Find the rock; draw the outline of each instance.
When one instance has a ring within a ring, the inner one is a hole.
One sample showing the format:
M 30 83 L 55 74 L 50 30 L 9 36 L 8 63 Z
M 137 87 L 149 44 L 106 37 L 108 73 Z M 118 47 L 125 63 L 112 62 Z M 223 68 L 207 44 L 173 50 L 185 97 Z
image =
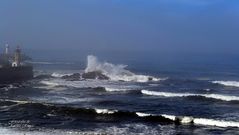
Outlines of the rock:
M 81 74 L 77 73 L 73 73 L 75 74 L 63 76 L 62 79 L 65 79 L 69 81 L 76 81 L 81 80 Z
M 95 89 L 93 90 L 101 91 L 105 91 L 105 87 L 97 87 L 92 89 Z
M 109 77 L 106 76 L 101 73 L 101 72 L 96 71 L 94 72 L 90 72 L 81 74 L 79 73 L 75 73 L 71 75 L 66 75 L 61 78 L 64 79 L 65 79 L 69 81 L 78 81 L 84 79 L 96 79 L 105 80 L 109 80 Z
M 151 81 L 154 79 L 151 77 L 149 77 L 148 80 Z
M 46 75 L 48 74 L 44 75 L 39 75 L 33 78 L 36 79 L 43 79 L 54 78 L 50 75 Z
M 93 72 L 83 73 L 82 76 L 82 78 L 87 79 L 96 79 L 105 80 L 109 80 L 109 77 L 108 77 L 104 75 L 100 72 L 99 71 L 95 71 Z

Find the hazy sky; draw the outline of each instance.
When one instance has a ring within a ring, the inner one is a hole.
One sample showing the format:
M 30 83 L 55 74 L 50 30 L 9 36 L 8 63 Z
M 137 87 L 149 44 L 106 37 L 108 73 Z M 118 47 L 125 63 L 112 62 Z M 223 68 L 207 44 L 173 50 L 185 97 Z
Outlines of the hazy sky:
M 61 50 L 72 50 L 82 52 L 98 52 L 102 53 L 109 52 L 137 52 L 141 53 L 145 52 L 164 53 L 197 53 L 202 54 L 206 53 L 217 54 L 238 54 L 239 50 L 239 0 L 0 0 L 0 44 L 20 45 L 27 49 L 52 50 L 56 51 Z

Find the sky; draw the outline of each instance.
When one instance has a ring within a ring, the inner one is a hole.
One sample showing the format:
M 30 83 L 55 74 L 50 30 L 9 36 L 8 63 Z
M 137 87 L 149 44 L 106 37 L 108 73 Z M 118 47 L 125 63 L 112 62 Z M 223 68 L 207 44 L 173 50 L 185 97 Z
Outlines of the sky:
M 121 56 L 127 54 L 161 56 L 160 54 L 174 56 L 183 54 L 204 56 L 209 54 L 215 56 L 235 56 L 239 55 L 239 0 L 0 0 L 0 45 L 3 46 L 7 43 L 11 46 L 21 45 L 25 50 L 31 50 L 33 56 L 35 54 L 41 55 L 48 52 L 54 54 L 59 57 L 59 52 L 67 52 L 67 55 L 76 57 L 81 54 L 83 55 L 92 54 L 104 55 L 104 54 Z

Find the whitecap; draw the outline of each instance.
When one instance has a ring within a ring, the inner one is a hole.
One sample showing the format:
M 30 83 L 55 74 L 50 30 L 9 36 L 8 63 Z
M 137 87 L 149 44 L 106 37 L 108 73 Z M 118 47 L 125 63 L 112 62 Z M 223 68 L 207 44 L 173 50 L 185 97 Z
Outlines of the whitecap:
M 97 88 L 101 87 L 105 88 L 105 91 L 110 92 L 122 91 L 135 90 L 139 89 L 140 87 L 136 85 L 128 83 L 129 82 L 116 82 L 105 80 L 90 80 L 72 81 L 65 81 L 67 80 L 57 78 L 57 79 L 44 80 L 39 83 L 49 86 L 45 89 L 52 89 L 56 90 L 60 89 L 60 90 L 67 87 L 80 88 Z M 36 86 L 36 88 L 44 88 L 44 86 Z
M 106 87 L 105 90 L 109 92 L 123 92 L 121 91 L 125 92 L 123 91 L 129 91 L 131 89 L 127 89 L 117 88 L 110 88 Z
M 212 81 L 212 83 L 216 84 L 220 84 L 226 86 L 235 87 L 239 87 L 239 82 L 237 81 Z
M 182 97 L 197 96 L 201 96 L 206 98 L 210 98 L 219 100 L 228 101 L 239 101 L 239 97 L 235 96 L 224 95 L 216 94 L 200 94 L 184 93 L 176 93 L 164 92 L 160 92 L 145 90 L 141 90 L 141 93 L 147 95 L 157 96 L 168 97 Z
M 239 127 L 239 122 L 230 121 L 216 120 L 212 119 L 198 118 L 194 118 L 193 122 L 196 124 L 203 125 L 211 126 L 224 127 Z
M 73 73 L 59 73 L 55 72 L 50 75 L 53 77 L 60 78 L 66 76 L 73 75 Z
M 136 112 L 136 115 L 140 117 L 145 117 L 152 116 L 152 114 L 143 113 L 139 112 Z
M 52 81 L 48 81 L 44 80 L 45 81 L 41 81 L 40 83 L 46 85 L 53 87 L 60 86 L 60 84 L 56 82 Z
M 101 114 L 115 114 L 113 113 L 117 112 L 117 110 L 113 110 L 103 109 L 95 109 L 96 113 Z
M 156 116 L 161 116 L 170 120 L 181 123 L 182 124 L 191 124 L 200 125 L 209 126 L 226 127 L 239 127 L 239 122 L 233 121 L 229 121 L 219 120 L 204 118 L 196 118 L 189 116 L 177 116 L 165 114 L 160 115 L 150 114 L 140 113 L 136 113 L 137 115 L 141 117 Z

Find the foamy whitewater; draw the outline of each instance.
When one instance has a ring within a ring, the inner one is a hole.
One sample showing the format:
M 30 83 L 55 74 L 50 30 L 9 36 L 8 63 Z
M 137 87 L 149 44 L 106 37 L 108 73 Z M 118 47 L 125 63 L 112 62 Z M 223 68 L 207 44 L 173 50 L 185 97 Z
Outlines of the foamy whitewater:
M 205 125 L 211 126 L 224 127 L 239 127 L 239 122 L 230 121 L 218 120 L 203 118 L 196 118 L 185 116 L 177 116 L 164 114 L 160 115 L 150 114 L 137 112 L 136 114 L 140 117 L 148 117 L 150 116 L 155 117 L 160 116 L 164 117 L 173 121 L 177 121 L 181 123 L 182 124 L 188 124 Z
M 226 101 L 239 101 L 239 97 L 235 96 L 231 96 L 216 94 L 200 94 L 184 93 L 176 93 L 164 92 L 160 92 L 145 90 L 141 90 L 142 95 L 143 94 L 155 96 L 171 97 L 183 97 L 198 96 L 203 96 L 201 97 L 216 99 Z
M 124 69 L 128 66 L 126 65 L 116 65 L 106 62 L 101 62 L 97 59 L 98 58 L 92 55 L 89 55 L 87 58 L 87 66 L 85 70 L 86 73 L 89 72 L 99 71 L 103 73 L 104 75 L 108 76 L 111 80 L 116 81 L 127 81 L 144 82 L 148 82 L 150 79 L 151 77 L 152 81 L 160 81 L 160 79 L 159 78 L 155 78 L 151 76 L 141 75 L 137 75 L 133 73 L 128 70 Z
M 51 90 L 58 89 L 64 87 L 84 88 L 95 88 L 102 87 L 107 91 L 111 92 L 116 91 L 125 91 L 136 90 L 140 88 L 140 87 L 134 84 L 132 84 L 125 82 L 121 82 L 115 83 L 114 81 L 100 80 L 91 80 L 73 81 L 68 81 L 61 79 L 50 79 L 48 80 L 44 80 L 40 82 L 42 84 L 46 86 L 47 86 L 48 89 L 53 89 Z M 44 86 L 39 86 L 36 88 L 41 88 Z
M 237 81 L 212 81 L 212 83 L 219 84 L 226 86 L 235 87 L 239 87 L 239 82 Z

